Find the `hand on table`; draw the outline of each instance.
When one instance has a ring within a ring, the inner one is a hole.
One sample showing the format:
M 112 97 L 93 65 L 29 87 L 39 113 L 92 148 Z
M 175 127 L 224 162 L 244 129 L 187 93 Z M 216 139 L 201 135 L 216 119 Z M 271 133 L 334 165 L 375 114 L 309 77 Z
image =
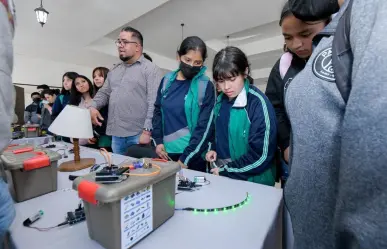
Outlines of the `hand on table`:
M 219 168 L 213 168 L 212 170 L 211 168 L 211 173 L 215 174 L 213 175 L 218 175 L 219 177 Z
M 168 158 L 168 154 L 165 150 L 165 148 L 163 144 L 160 144 L 156 146 L 156 154 L 161 158 L 166 160 L 170 160 Z
M 102 122 L 104 119 L 100 113 L 96 108 L 92 107 L 88 108 L 90 109 L 91 120 L 94 125 L 102 126 L 101 120 Z
M 212 150 L 206 153 L 206 161 L 211 162 L 215 162 L 217 158 L 217 153 L 214 151 Z
M 181 167 L 186 169 L 189 167 L 187 166 L 182 162 L 179 160 L 178 162 Z

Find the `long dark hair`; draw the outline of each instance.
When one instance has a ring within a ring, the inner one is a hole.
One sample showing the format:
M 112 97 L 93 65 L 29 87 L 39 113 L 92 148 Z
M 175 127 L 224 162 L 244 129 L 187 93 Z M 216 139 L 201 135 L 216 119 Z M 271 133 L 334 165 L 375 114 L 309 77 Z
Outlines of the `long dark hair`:
M 251 84 L 253 84 L 253 80 L 250 74 L 250 68 L 248 59 L 244 52 L 238 48 L 232 46 L 228 46 L 217 53 L 214 59 L 213 67 L 212 69 L 213 73 L 213 77 L 216 82 L 221 80 L 225 80 L 242 75 L 247 77 Z M 246 73 L 246 68 L 247 70 L 247 76 Z
M 63 87 L 64 77 L 67 77 L 73 81 L 73 84 L 75 79 L 78 75 L 78 73 L 74 72 L 66 72 L 62 77 L 62 85 L 61 94 L 65 95 L 69 95 L 70 94 L 70 90 L 65 90 L 64 85 Z
M 93 70 L 92 74 L 94 90 L 95 90 L 95 94 L 100 89 L 99 87 L 95 85 L 94 80 L 94 75 L 97 71 L 98 72 L 103 76 L 104 80 L 104 82 L 106 81 L 109 70 L 108 68 L 104 67 L 97 67 Z
M 77 106 L 80 104 L 82 96 L 82 92 L 81 94 L 76 88 L 75 81 L 77 78 L 82 78 L 87 81 L 89 88 L 89 93 L 91 98 L 95 97 L 94 96 L 94 89 L 93 85 L 89 79 L 86 76 L 82 75 L 78 75 L 74 80 L 73 84 L 72 85 L 70 99 L 69 104 Z
M 206 60 L 207 56 L 207 48 L 205 42 L 200 38 L 196 36 L 191 36 L 186 38 L 182 41 L 182 42 L 177 52 L 179 56 L 180 57 L 187 54 L 190 50 L 197 51 L 199 51 L 201 54 L 204 62 Z
M 288 0 L 284 5 L 282 10 L 281 13 L 279 24 L 279 26 L 282 26 L 283 21 L 286 17 L 294 15 L 291 11 L 290 6 Z M 316 21 L 326 22 L 325 23 L 325 25 L 329 24 L 330 20 L 331 22 L 331 17 L 329 17 L 321 20 L 317 20 L 314 22 L 306 22 L 305 20 L 305 23 L 310 24 L 316 23 Z M 296 18 L 298 19 L 297 16 Z

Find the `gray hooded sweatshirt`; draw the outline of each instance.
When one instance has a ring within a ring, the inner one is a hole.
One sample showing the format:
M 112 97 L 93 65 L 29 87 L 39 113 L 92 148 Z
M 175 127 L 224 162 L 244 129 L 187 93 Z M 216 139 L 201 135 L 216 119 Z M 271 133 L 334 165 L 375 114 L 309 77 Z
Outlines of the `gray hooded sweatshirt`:
M 12 0 L 1 0 L 0 3 L 0 154 L 9 143 L 11 136 L 11 131 L 10 129 L 14 114 L 14 88 L 11 77 L 13 66 L 13 52 L 12 41 L 14 30 L 14 8 Z M 0 175 L 0 247 L 1 249 L 5 235 L 15 216 L 15 212 L 12 199 L 9 192 L 7 184 L 3 180 Z
M 387 0 L 353 0 L 351 19 L 350 39 L 354 57 L 352 72 L 352 87 L 348 102 L 345 104 L 335 83 L 335 75 L 341 72 L 334 72 L 331 63 L 331 49 L 333 37 L 323 38 L 316 47 L 305 68 L 293 79 L 286 92 L 285 101 L 292 128 L 291 155 L 291 172 L 285 190 L 285 202 L 291 216 L 294 231 L 295 249 L 306 249 L 359 248 L 370 249 L 387 248 Z M 325 29 L 335 29 L 344 9 L 348 4 L 347 0 L 339 12 Z

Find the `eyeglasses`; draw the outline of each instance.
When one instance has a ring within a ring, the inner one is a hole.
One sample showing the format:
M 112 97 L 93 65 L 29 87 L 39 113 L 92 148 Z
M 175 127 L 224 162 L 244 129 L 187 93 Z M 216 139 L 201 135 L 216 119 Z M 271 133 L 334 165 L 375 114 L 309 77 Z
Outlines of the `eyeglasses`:
M 115 43 L 117 47 L 124 46 L 128 45 L 126 44 L 132 44 L 130 43 L 137 44 L 139 43 L 132 41 L 120 40 L 116 40 Z

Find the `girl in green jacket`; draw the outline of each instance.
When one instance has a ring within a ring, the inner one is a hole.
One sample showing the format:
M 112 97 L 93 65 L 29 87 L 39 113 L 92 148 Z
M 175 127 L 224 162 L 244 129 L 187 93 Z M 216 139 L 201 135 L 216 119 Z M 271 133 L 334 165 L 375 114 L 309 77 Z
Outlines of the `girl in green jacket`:
M 275 181 L 275 167 L 273 161 L 277 146 L 276 141 L 276 136 L 277 130 L 275 112 L 273 107 L 265 95 L 257 88 L 250 84 L 249 69 L 249 64 L 246 55 L 239 49 L 235 47 L 227 47 L 219 52 L 215 57 L 213 67 L 213 77 L 218 86 L 221 91 L 214 109 L 214 120 L 211 131 L 212 133 L 212 140 L 210 144 L 210 150 L 206 155 L 206 160 L 216 166 L 211 170 L 212 174 L 229 177 L 235 179 L 250 181 L 267 185 L 274 185 Z

